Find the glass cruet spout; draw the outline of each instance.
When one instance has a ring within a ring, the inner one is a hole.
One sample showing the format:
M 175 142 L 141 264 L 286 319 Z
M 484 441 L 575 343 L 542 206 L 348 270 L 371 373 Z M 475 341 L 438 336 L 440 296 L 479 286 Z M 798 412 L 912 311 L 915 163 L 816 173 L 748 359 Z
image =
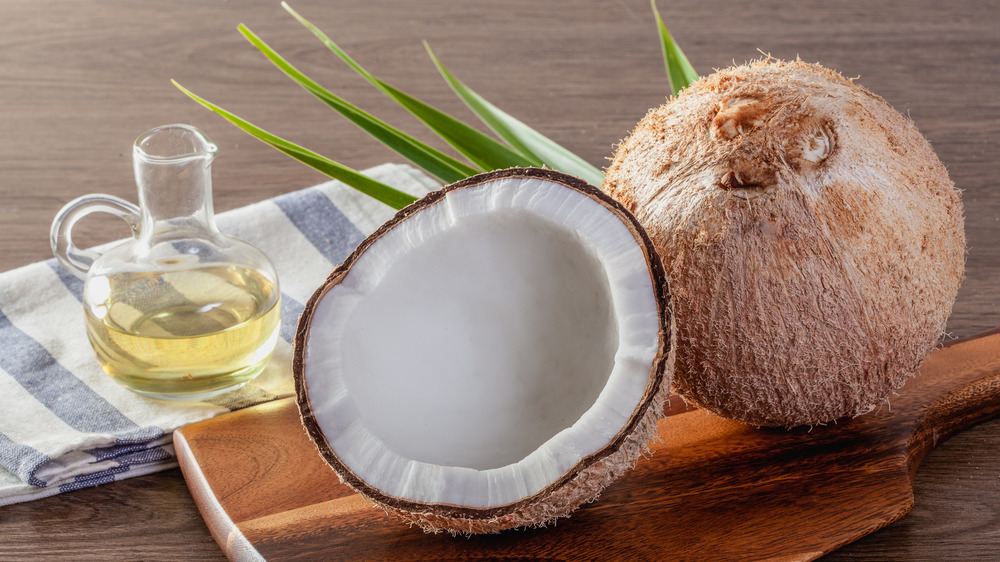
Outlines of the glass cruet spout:
M 57 216 L 52 229 L 52 247 L 62 265 L 85 280 L 83 297 L 88 337 L 105 372 L 124 387 L 151 397 L 175 400 L 199 400 L 236 389 L 260 374 L 276 345 L 280 320 L 280 293 L 276 271 L 269 259 L 256 247 L 219 231 L 213 211 L 211 166 L 218 149 L 199 129 L 186 125 L 169 125 L 150 130 L 137 139 L 133 147 L 133 163 L 139 198 L 139 207 L 111 195 L 86 195 L 68 204 Z M 85 214 L 99 211 L 112 213 L 130 223 L 134 236 L 100 253 L 74 247 L 69 230 Z

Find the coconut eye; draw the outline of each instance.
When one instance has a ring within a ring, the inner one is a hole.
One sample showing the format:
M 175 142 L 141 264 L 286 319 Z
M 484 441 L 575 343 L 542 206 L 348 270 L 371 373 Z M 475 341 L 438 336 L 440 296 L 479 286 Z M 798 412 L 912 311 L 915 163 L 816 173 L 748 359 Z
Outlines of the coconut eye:
M 807 136 L 804 141 L 802 151 L 802 156 L 804 159 L 814 163 L 819 163 L 826 159 L 832 153 L 835 143 L 832 131 L 825 125 L 818 130 Z
M 761 101 L 751 98 L 730 98 L 720 103 L 712 122 L 712 133 L 715 138 L 721 140 L 732 140 L 763 125 L 769 110 Z

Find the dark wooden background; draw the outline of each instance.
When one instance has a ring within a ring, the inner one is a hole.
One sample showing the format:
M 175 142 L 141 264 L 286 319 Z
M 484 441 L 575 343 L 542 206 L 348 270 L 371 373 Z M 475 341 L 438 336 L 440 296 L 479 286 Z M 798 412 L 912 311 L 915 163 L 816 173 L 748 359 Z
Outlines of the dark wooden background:
M 185 98 L 168 83 L 171 78 L 252 121 L 358 169 L 400 159 L 290 83 L 236 33 L 242 21 L 324 85 L 423 139 L 423 129 L 351 72 L 271 0 L 136 2 L 121 0 L 0 0 L 0 271 L 51 257 L 47 242 L 50 220 L 62 205 L 78 195 L 101 191 L 136 200 L 129 153 L 132 139 L 154 126 L 180 121 L 201 127 L 221 148 L 214 168 L 216 209 L 225 210 L 324 181 L 324 177 L 263 146 Z M 700 73 L 767 54 L 822 63 L 854 77 L 911 117 L 930 140 L 964 194 L 969 242 L 968 271 L 948 328 L 955 338 L 1000 325 L 1000 94 L 1000 3 L 980 1 L 897 1 L 857 0 L 821 3 L 788 1 L 660 0 L 660 8 L 670 28 Z M 645 0 L 557 2 L 515 1 L 293 0 L 293 6 L 329 33 L 362 63 L 388 81 L 444 109 L 468 116 L 435 72 L 420 43 L 426 38 L 448 67 L 487 98 L 600 167 L 647 108 L 663 103 L 668 90 L 649 4 Z M 216 560 L 222 556 L 205 528 L 177 469 L 0 509 L 0 558 Z M 997 559 L 1000 541 L 1000 419 L 972 428 L 942 445 L 925 460 L 915 479 L 915 510 L 899 522 L 827 557 L 832 560 Z M 94 218 L 81 225 L 79 244 L 95 243 L 126 235 L 124 223 Z

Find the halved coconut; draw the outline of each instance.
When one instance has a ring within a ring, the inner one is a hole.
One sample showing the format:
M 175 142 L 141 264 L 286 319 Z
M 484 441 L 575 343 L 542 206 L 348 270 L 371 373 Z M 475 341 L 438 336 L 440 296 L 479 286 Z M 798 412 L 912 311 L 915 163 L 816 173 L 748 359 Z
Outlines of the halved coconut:
M 628 211 L 595 188 L 565 174 L 539 169 L 512 169 L 475 176 L 435 192 L 408 207 L 366 239 L 311 297 L 299 322 L 294 361 L 298 403 L 304 425 L 325 460 L 353 490 L 429 531 L 479 533 L 544 523 L 573 511 L 633 465 L 655 431 L 669 384 L 670 360 L 668 297 L 661 262 L 646 234 Z

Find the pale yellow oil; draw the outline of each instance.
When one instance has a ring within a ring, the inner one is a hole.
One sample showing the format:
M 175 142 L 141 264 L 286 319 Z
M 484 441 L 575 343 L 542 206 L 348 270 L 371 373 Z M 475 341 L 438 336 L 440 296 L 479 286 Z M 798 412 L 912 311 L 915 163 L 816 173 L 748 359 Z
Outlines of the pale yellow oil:
M 89 279 L 85 290 L 87 331 L 100 363 L 107 374 L 124 386 L 142 394 L 167 399 L 203 399 L 240 386 L 258 375 L 267 363 L 277 341 L 280 316 L 280 293 L 273 281 L 253 269 L 224 265 L 169 272 L 124 273 Z

